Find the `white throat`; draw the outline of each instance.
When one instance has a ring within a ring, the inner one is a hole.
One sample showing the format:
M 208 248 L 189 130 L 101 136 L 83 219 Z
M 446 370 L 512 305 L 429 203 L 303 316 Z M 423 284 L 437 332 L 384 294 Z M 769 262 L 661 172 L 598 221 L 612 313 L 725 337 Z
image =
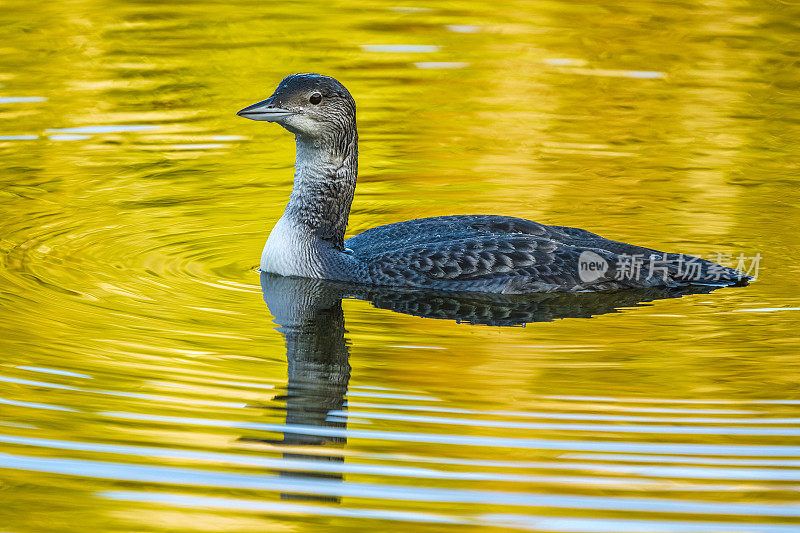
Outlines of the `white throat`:
M 262 271 L 288 276 L 298 276 L 316 278 L 332 277 L 332 271 L 340 270 L 342 265 L 349 260 L 342 251 L 342 241 L 355 185 L 357 154 L 337 154 L 317 141 L 302 140 L 296 136 L 297 152 L 293 188 L 285 211 L 272 230 L 262 252 L 260 266 Z M 356 163 L 350 164 L 351 158 Z

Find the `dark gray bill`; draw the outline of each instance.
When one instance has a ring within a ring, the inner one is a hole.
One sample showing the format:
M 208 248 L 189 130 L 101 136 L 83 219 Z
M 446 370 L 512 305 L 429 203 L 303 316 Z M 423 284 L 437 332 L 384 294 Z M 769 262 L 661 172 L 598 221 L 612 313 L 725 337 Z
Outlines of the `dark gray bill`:
M 272 98 L 270 98 L 251 105 L 239 111 L 236 115 L 253 120 L 260 121 L 276 122 L 293 114 L 291 111 L 274 106 Z

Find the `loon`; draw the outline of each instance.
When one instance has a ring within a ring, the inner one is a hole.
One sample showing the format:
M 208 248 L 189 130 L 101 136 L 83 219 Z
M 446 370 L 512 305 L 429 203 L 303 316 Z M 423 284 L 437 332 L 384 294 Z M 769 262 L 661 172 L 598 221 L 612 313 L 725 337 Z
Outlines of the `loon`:
M 416 219 L 375 227 L 348 239 L 344 238 L 356 185 L 358 161 L 358 139 L 355 101 L 345 86 L 332 77 L 312 73 L 291 75 L 283 79 L 270 97 L 240 110 L 237 115 L 257 121 L 275 122 L 296 136 L 296 157 L 293 188 L 285 211 L 271 231 L 261 256 L 260 271 L 285 276 L 352 282 L 367 285 L 429 290 L 514 294 L 545 292 L 576 292 L 655 287 L 682 287 L 690 285 L 746 285 L 750 277 L 736 270 L 684 254 L 671 254 L 607 239 L 579 228 L 545 225 L 525 219 L 495 215 L 456 215 Z

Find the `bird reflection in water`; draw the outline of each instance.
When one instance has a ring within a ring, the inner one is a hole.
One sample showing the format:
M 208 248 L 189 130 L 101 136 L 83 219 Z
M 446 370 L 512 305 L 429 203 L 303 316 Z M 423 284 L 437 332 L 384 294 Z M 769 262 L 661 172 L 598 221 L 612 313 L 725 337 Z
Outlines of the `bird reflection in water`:
M 258 439 L 258 442 L 290 447 L 295 450 L 282 454 L 285 460 L 344 462 L 344 455 L 334 453 L 335 448 L 343 448 L 346 442 L 345 436 L 331 436 L 330 428 L 346 429 L 346 419 L 327 415 L 332 411 L 342 412 L 346 410 L 346 397 L 351 371 L 342 300 L 348 298 L 370 301 L 374 307 L 427 318 L 452 320 L 462 323 L 495 326 L 523 326 L 528 323 L 551 321 L 564 318 L 585 318 L 617 311 L 621 308 L 638 306 L 657 299 L 680 297 L 687 294 L 707 293 L 719 287 L 707 286 L 684 287 L 679 289 L 655 288 L 609 292 L 510 295 L 419 291 L 356 285 L 315 279 L 285 277 L 261 273 L 261 284 L 264 299 L 285 340 L 288 374 L 286 394 L 274 397 L 275 401 L 285 402 L 285 422 L 287 427 L 282 440 Z M 290 470 L 279 472 L 280 476 L 342 480 L 344 475 L 337 473 Z M 281 498 L 338 502 L 340 498 L 331 496 L 284 493 Z M 297 447 L 325 446 L 325 454 L 297 453 Z M 319 434 L 309 434 L 308 427 L 321 427 Z M 291 427 L 304 426 L 303 433 L 292 432 Z
M 261 282 L 264 299 L 285 341 L 288 369 L 288 380 L 285 394 L 274 396 L 273 401 L 285 403 L 285 422 L 288 427 L 298 426 L 345 429 L 345 420 L 328 418 L 329 411 L 345 411 L 345 397 L 351 372 L 342 305 L 344 294 L 328 281 L 276 276 L 261 273 Z M 345 445 L 346 437 L 286 432 L 281 440 L 261 439 L 257 441 L 290 448 L 324 446 L 328 452 Z M 283 452 L 284 460 L 309 460 L 343 462 L 343 455 L 328 454 L 324 455 Z M 280 476 L 338 480 L 343 478 L 342 474 L 336 473 L 305 471 L 279 471 Z M 339 502 L 339 497 L 282 493 L 281 499 Z

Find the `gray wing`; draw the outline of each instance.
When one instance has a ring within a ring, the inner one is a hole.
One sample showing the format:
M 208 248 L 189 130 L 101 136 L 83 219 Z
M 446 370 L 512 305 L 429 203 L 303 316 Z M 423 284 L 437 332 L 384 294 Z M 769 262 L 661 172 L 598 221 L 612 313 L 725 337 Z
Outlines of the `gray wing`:
M 655 280 L 632 278 L 615 279 L 616 256 L 612 252 L 596 249 L 591 250 L 606 260 L 610 268 L 602 277 L 588 282 L 582 281 L 578 270 L 580 254 L 588 248 L 577 247 L 530 235 L 490 235 L 423 244 L 414 244 L 364 257 L 370 279 L 378 285 L 401 285 L 444 290 L 464 290 L 510 294 L 532 292 L 544 292 L 570 290 L 590 290 L 654 286 L 658 284 Z
M 578 228 L 546 225 L 522 218 L 494 215 L 454 215 L 410 220 L 372 228 L 345 241 L 345 247 L 367 253 L 381 251 L 403 247 L 413 243 L 426 243 L 445 242 L 449 240 L 492 235 L 530 235 L 566 244 L 630 254 L 637 253 L 647 254 L 659 252 L 655 250 L 610 240 L 588 231 Z
M 523 219 L 491 215 L 456 215 L 453 216 L 432 217 L 405 221 L 372 228 L 345 241 L 346 247 L 364 254 L 401 248 L 413 243 L 431 243 L 496 234 L 510 234 L 519 233 L 545 237 L 547 226 Z
M 436 289 L 512 293 L 575 290 L 601 290 L 686 284 L 678 267 L 670 266 L 664 276 L 650 276 L 646 268 L 634 273 L 618 273 L 617 268 L 625 262 L 624 257 L 664 257 L 663 252 L 606 239 L 593 233 L 576 228 L 548 226 L 524 219 L 490 215 L 461 215 L 411 220 L 374 228 L 347 240 L 345 244 L 366 266 L 368 275 L 373 283 L 383 285 L 401 285 Z M 583 251 L 591 251 L 607 261 L 608 270 L 596 279 L 582 280 L 579 271 L 579 259 Z M 714 267 L 723 270 L 723 275 L 716 274 L 717 281 L 743 280 L 739 272 L 697 259 L 703 273 Z

